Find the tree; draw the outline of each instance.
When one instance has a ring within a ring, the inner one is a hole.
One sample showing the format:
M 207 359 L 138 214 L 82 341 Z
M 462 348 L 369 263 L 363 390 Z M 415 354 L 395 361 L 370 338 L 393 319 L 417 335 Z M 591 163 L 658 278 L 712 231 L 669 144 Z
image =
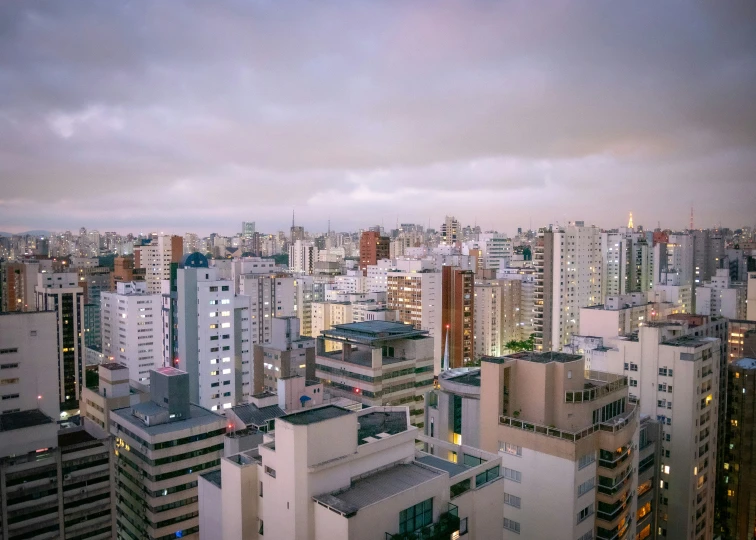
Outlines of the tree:
M 535 334 L 531 334 L 527 340 L 512 340 L 506 343 L 505 346 L 508 349 L 514 352 L 525 351 L 533 351 L 535 344 Z

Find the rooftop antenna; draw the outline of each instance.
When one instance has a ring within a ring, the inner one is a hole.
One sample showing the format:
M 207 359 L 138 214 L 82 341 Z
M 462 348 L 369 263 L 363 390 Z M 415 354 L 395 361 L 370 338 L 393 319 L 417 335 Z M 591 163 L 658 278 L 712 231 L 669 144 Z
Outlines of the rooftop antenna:
M 694 211 L 693 206 L 691 206 L 690 217 L 690 230 L 693 230 L 694 228 Z
M 292 214 L 292 229 L 295 225 L 295 210 L 293 207 Z
M 628 228 L 630 229 L 634 229 L 633 218 L 632 212 L 629 213 L 629 217 Z

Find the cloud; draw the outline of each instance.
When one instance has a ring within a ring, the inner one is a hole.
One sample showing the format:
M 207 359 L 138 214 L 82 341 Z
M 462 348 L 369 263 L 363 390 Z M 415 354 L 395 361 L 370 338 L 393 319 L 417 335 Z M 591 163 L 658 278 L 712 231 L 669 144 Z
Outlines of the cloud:
M 285 2 L 226 0 L 215 3 L 56 1 L 3 2 L 0 16 L 0 229 L 20 226 L 125 228 L 193 226 L 184 216 L 201 216 L 197 232 L 236 230 L 236 221 L 254 219 L 272 230 L 285 226 L 292 205 L 305 225 L 315 227 L 330 218 L 345 228 L 358 228 L 399 213 L 404 221 L 434 221 L 452 212 L 490 228 L 510 231 L 532 219 L 537 226 L 565 214 L 612 227 L 624 222 L 627 210 L 659 209 L 647 218 L 683 227 L 691 202 L 704 223 L 716 224 L 725 204 L 732 227 L 752 221 L 752 207 L 721 197 L 753 181 L 756 149 L 756 33 L 756 8 L 748 2 L 687 6 L 654 3 L 522 2 Z

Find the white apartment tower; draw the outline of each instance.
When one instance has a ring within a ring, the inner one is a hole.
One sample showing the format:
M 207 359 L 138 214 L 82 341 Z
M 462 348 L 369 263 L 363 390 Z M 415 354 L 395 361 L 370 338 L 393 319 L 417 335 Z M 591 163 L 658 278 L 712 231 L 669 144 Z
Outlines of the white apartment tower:
M 149 241 L 145 241 L 142 245 L 135 246 L 134 250 L 135 256 L 135 267 L 145 269 L 145 280 L 149 294 L 160 294 L 162 289 L 162 281 L 170 279 L 170 268 L 171 262 L 179 262 L 183 255 L 183 237 L 161 234 Z
M 271 274 L 244 274 L 239 277 L 239 294 L 247 298 L 249 303 L 249 322 L 250 334 L 249 338 L 251 344 L 261 344 L 268 343 L 271 338 L 271 319 L 278 317 L 299 317 L 299 290 L 302 284 L 301 279 L 282 274 L 269 273 Z
M 482 252 L 484 268 L 497 270 L 500 268 L 507 267 L 511 261 L 513 251 L 512 240 L 502 233 L 483 233 L 479 235 L 478 244 Z
M 579 330 L 579 308 L 601 303 L 603 264 L 600 230 L 594 226 L 586 227 L 582 221 L 577 221 L 563 228 L 557 228 L 540 231 L 534 261 L 536 269 L 535 310 L 534 328 L 536 336 L 536 348 L 543 351 L 559 350 L 568 343 L 570 336 Z
M 711 316 L 724 317 L 731 319 L 744 319 L 746 315 L 746 285 L 742 283 L 734 283 L 730 281 L 729 269 L 717 269 L 715 274 L 709 281 L 697 286 L 695 290 L 695 308 L 696 314 Z
M 653 250 L 649 246 L 644 233 L 634 231 L 630 229 L 621 228 L 618 232 L 602 232 L 603 274 L 602 281 L 602 302 L 608 296 L 622 295 L 637 292 L 646 292 L 653 286 Z
M 318 261 L 318 249 L 313 242 L 309 242 L 301 240 L 296 240 L 289 248 L 289 268 L 293 273 L 298 274 L 312 275 L 315 263 Z
M 161 312 L 162 308 L 162 296 L 157 294 L 148 294 L 146 282 L 118 282 L 116 293 L 101 292 L 101 310 L 102 352 L 110 362 L 117 362 L 127 367 L 134 380 L 145 384 L 149 384 L 149 372 L 163 365 Z
M 84 329 L 84 290 L 78 284 L 78 273 L 50 273 L 44 272 L 37 275 L 36 300 L 37 311 L 55 311 L 57 318 L 59 396 L 60 410 L 66 412 L 71 411 L 75 413 L 84 381 L 85 334 Z
M 241 358 L 237 353 L 237 337 L 235 333 L 235 300 L 233 280 L 218 280 L 217 269 L 208 267 L 206 257 L 196 253 L 186 257 L 182 268 L 178 269 L 177 284 L 178 358 L 174 359 L 174 366 L 189 374 L 190 401 L 213 411 L 221 411 L 235 405 L 241 396 Z

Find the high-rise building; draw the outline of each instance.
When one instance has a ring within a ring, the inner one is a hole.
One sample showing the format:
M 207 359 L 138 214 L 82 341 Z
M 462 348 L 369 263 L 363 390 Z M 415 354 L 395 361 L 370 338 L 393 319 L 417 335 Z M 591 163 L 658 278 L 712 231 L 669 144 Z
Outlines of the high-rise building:
M 663 536 L 672 537 L 710 539 L 714 537 L 714 514 L 720 396 L 720 339 L 688 335 L 685 327 L 678 322 L 643 325 L 634 336 L 618 338 L 603 354 L 593 355 L 591 368 L 629 376 L 630 390 L 637 398 L 641 413 L 657 419 L 663 426 L 661 463 L 656 466 L 662 471 L 658 526 Z
M 105 435 L 109 434 L 110 424 L 110 411 L 149 401 L 148 387 L 137 383 L 132 383 L 129 370 L 125 365 L 115 362 L 107 362 L 98 365 L 98 385 L 94 387 L 89 387 L 82 390 L 81 404 L 81 417 L 88 430 Z
M 497 270 L 508 266 L 512 258 L 513 251 L 512 240 L 502 233 L 481 233 L 476 243 L 480 248 L 483 261 L 483 268 Z
M 174 367 L 185 371 L 189 378 L 189 397 L 192 402 L 213 411 L 221 411 L 235 405 L 241 398 L 241 385 L 242 359 L 237 348 L 237 335 L 241 340 L 242 328 L 235 328 L 235 310 L 236 304 L 233 281 L 218 279 L 218 269 L 209 267 L 206 258 L 198 253 L 186 256 L 177 273 L 177 296 L 176 311 L 178 343 L 178 357 L 174 359 Z
M 756 320 L 730 320 L 728 323 L 728 336 L 727 340 L 728 358 L 728 363 L 731 363 L 741 358 L 749 357 L 750 358 L 756 358 Z
M 455 462 L 416 450 L 414 441 L 419 431 L 410 424 L 406 407 L 372 407 L 355 412 L 331 404 L 286 414 L 275 419 L 276 428 L 257 448 L 222 459 L 220 473 L 204 474 L 200 479 L 200 527 L 207 540 L 241 540 L 251 538 L 267 538 L 309 540 L 380 540 L 472 538 L 501 538 L 502 481 L 499 456 L 466 446 L 458 446 L 459 460 Z
M 434 340 L 434 371 L 439 372 L 441 368 L 442 346 L 441 317 L 442 299 L 442 273 L 427 271 L 392 271 L 386 273 L 387 285 L 387 308 L 398 312 L 398 321 L 407 324 L 411 324 L 415 329 L 427 331 Z
M 299 329 L 299 320 L 295 317 L 281 317 L 272 319 L 271 341 L 266 344 L 253 344 L 253 365 L 250 380 L 253 395 L 268 391 L 275 392 L 278 387 L 278 380 L 290 377 L 300 376 L 311 382 L 315 379 L 315 339 L 307 336 L 301 336 Z
M 579 308 L 601 303 L 602 283 L 602 265 L 601 234 L 599 229 L 593 226 L 585 227 L 583 222 L 579 221 L 562 228 L 544 230 L 540 232 L 536 247 L 534 264 L 536 269 L 534 330 L 537 350 L 559 350 L 569 342 L 570 336 L 579 330 Z
M 475 281 L 474 291 L 474 360 L 484 356 L 497 356 L 501 354 L 503 344 L 502 340 L 503 328 L 503 295 L 502 284 L 495 280 Z M 508 282 L 517 284 L 519 282 Z
M 728 396 L 725 447 L 725 457 L 724 470 L 720 470 L 719 474 L 727 478 L 725 490 L 717 502 L 723 529 L 717 532 L 723 538 L 752 538 L 756 527 L 756 515 L 753 510 L 756 506 L 756 458 L 753 452 L 753 442 L 756 438 L 756 426 L 753 420 L 756 407 L 756 358 L 742 358 L 730 363 L 728 370 Z
M 242 226 L 241 237 L 248 239 L 252 238 L 256 231 L 255 226 L 255 221 L 251 222 L 242 222 Z
M 377 232 L 373 231 L 363 231 L 360 240 L 360 263 L 359 267 L 365 274 L 368 266 L 376 265 L 379 260 L 390 258 L 390 237 L 382 236 Z
M 710 280 L 697 285 L 695 291 L 695 312 L 702 315 L 724 317 L 731 319 L 743 319 L 746 315 L 746 283 L 731 283 L 729 269 L 718 269 Z
M 602 286 L 602 301 L 609 296 L 615 296 L 638 292 L 645 292 L 653 287 L 653 251 L 648 244 L 645 233 L 623 228 L 616 232 L 606 232 L 601 234 L 602 240 L 603 267 Z
M 367 406 L 408 404 L 413 423 L 421 422 L 423 411 L 420 401 L 433 382 L 434 371 L 433 340 L 426 332 L 401 323 L 382 321 L 370 321 L 335 326 L 317 338 L 316 376 L 333 395 L 358 400 Z M 341 349 L 333 352 L 328 352 L 324 344 L 329 341 L 336 342 L 341 345 Z
M 78 427 L 58 431 L 59 412 L 57 319 L 54 312 L 0 314 L 0 440 L 0 534 L 6 539 L 27 538 L 84 538 L 101 539 L 112 538 L 115 532 L 113 507 L 114 495 L 111 479 L 111 454 L 108 438 L 93 436 Z
M 85 334 L 84 329 L 84 289 L 78 285 L 78 273 L 41 273 L 37 275 L 36 302 L 37 309 L 41 311 L 55 311 L 57 318 L 59 396 L 60 410 L 65 413 L 74 412 L 78 409 L 79 396 L 84 383 Z
M 39 270 L 39 264 L 34 261 L 16 262 L 7 261 L 0 263 L 0 311 L 4 312 L 17 311 L 34 311 L 36 307 L 34 289 L 37 283 L 37 274 Z
M 145 268 L 145 278 L 149 294 L 161 294 L 163 281 L 170 280 L 170 264 L 181 262 L 183 255 L 183 238 L 179 236 L 160 235 L 134 248 L 135 262 L 135 268 Z
M 654 538 L 659 511 L 657 507 L 659 425 L 650 419 L 640 423 L 638 406 L 629 399 L 627 376 L 585 370 L 582 356 L 553 352 L 520 352 L 502 357 L 486 357 L 482 359 L 479 380 L 479 436 L 481 449 L 501 454 L 504 483 L 504 539 L 524 538 L 575 539 L 604 538 Z M 442 379 L 436 423 L 444 424 L 460 416 L 460 427 L 450 425 L 452 438 L 459 434 L 464 444 L 465 423 L 476 419 L 475 414 L 464 415 L 466 409 L 475 410 L 475 399 L 466 400 L 462 394 L 476 392 L 469 373 Z M 441 427 L 440 433 L 449 433 L 449 427 Z M 449 411 L 445 416 L 442 405 Z
M 223 438 L 226 431 L 226 419 L 190 402 L 190 375 L 174 368 L 164 367 L 150 374 L 150 401 L 110 411 L 110 432 L 114 438 L 115 452 L 115 478 L 119 487 L 116 505 L 118 532 L 116 538 L 182 538 L 196 540 L 200 538 L 197 483 L 199 474 L 219 469 L 223 450 Z
M 474 361 L 474 320 L 475 310 L 474 287 L 474 272 L 445 265 L 442 269 L 442 304 L 441 327 L 443 343 L 442 355 L 449 357 L 449 367 L 463 367 Z
M 459 222 L 454 216 L 445 216 L 445 220 L 441 226 L 441 244 L 448 246 L 453 246 L 463 239 L 462 238 Z
M 756 272 L 748 272 L 747 291 L 747 298 L 746 319 L 750 321 L 756 321 Z
M 276 317 L 299 317 L 299 306 L 298 301 L 302 282 L 302 278 L 295 278 L 285 274 L 271 273 L 267 274 L 245 274 L 240 276 L 239 287 L 239 293 L 248 299 L 249 307 L 249 344 L 267 344 L 272 337 L 272 319 Z
M 307 242 L 302 240 L 298 240 L 289 246 L 289 267 L 290 271 L 296 274 L 312 275 L 315 263 L 318 261 L 318 249 L 313 242 Z
M 161 338 L 162 326 L 161 310 L 162 296 L 148 293 L 146 282 L 138 282 L 124 283 L 117 283 L 117 291 L 112 293 L 104 292 L 101 297 L 102 352 L 109 361 L 123 364 L 129 371 L 130 375 L 134 380 L 144 384 L 149 384 L 149 372 L 164 365 L 164 357 Z
M 680 308 L 683 313 L 689 313 L 693 312 L 694 286 L 694 280 L 695 272 L 693 263 L 694 249 L 694 244 L 692 236 L 684 234 L 672 234 L 660 237 L 660 241 L 655 241 L 653 260 L 654 271 L 653 294 L 656 302 L 671 302 Z

